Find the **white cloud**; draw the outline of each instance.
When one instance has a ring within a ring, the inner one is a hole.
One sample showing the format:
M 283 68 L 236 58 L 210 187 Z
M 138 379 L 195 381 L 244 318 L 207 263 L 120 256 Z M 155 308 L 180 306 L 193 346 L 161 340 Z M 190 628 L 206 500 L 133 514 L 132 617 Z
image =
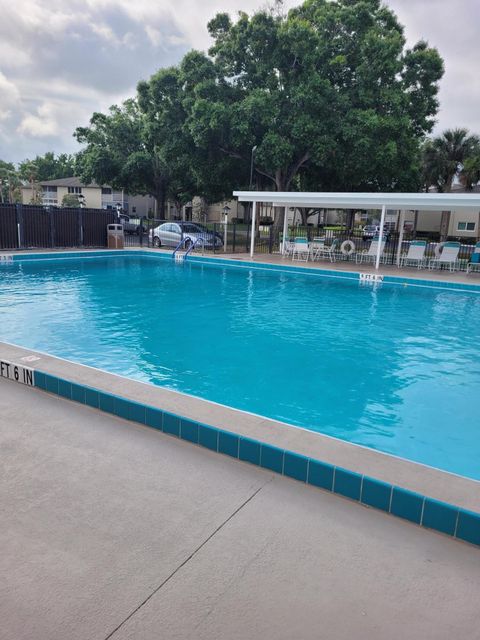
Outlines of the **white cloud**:
M 54 136 L 59 133 L 59 129 L 55 114 L 55 108 L 53 104 L 48 102 L 45 102 L 38 107 L 35 114 L 30 113 L 25 115 L 17 129 L 18 133 L 35 137 L 43 137 Z
M 137 80 L 148 78 L 156 69 L 176 63 L 190 47 L 206 50 L 211 45 L 206 24 L 218 12 L 228 12 L 235 18 L 238 10 L 251 12 L 265 6 L 268 0 L 91 0 L 0 0 L 0 87 L 0 135 L 2 139 L 2 155 L 7 159 L 17 160 L 53 149 L 58 152 L 75 150 L 76 146 L 72 133 L 77 126 L 86 124 L 94 111 L 105 110 L 108 106 L 134 94 Z M 441 85 L 438 131 L 454 126 L 465 126 L 480 134 L 480 86 L 477 80 L 477 61 L 480 55 L 480 41 L 477 36 L 477 0 L 388 0 L 387 4 L 397 12 L 410 45 L 422 37 L 438 48 L 446 63 L 446 73 Z M 287 8 L 299 4 L 301 0 L 285 0 Z
M 4 40 L 0 40 L 0 63 L 6 68 L 14 69 L 28 65 L 31 61 L 31 57 L 29 53 L 14 43 L 10 43 Z
M 155 28 L 150 25 L 146 25 L 145 28 L 145 32 L 147 35 L 151 43 L 155 46 L 159 46 L 162 42 L 162 40 L 163 40 L 161 31 Z
M 4 121 L 11 117 L 13 109 L 17 107 L 20 101 L 20 94 L 15 84 L 11 81 L 0 71 L 0 121 Z

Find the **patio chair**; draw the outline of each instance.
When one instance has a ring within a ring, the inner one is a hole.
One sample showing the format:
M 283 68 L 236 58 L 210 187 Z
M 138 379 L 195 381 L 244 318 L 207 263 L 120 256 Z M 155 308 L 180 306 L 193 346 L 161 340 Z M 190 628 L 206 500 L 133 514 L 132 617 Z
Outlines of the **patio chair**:
M 317 260 L 323 258 L 328 258 L 331 262 L 335 262 L 336 258 L 335 254 L 337 250 L 339 241 L 335 238 L 329 246 L 325 245 L 325 239 L 321 239 L 324 241 L 322 243 L 318 243 L 313 252 L 312 250 L 312 256 L 313 260 Z M 313 243 L 315 245 L 315 238 Z
M 315 260 L 315 258 L 316 254 L 321 252 L 324 250 L 325 244 L 325 237 L 314 237 L 312 242 L 310 244 L 310 254 L 312 259 Z
M 473 272 L 480 271 L 480 241 L 478 241 L 475 246 L 473 253 L 471 254 L 469 262 L 468 261 L 466 272 L 468 273 Z
M 410 242 L 408 252 L 402 255 L 400 259 L 400 266 L 417 266 L 419 269 L 426 265 L 425 254 L 427 243 L 423 240 L 417 240 Z
M 283 255 L 288 257 L 289 255 L 290 257 L 293 253 L 294 247 L 294 242 L 291 238 L 286 238 L 285 240 L 284 251 Z
M 460 247 L 460 242 L 455 242 L 451 241 L 449 242 L 441 243 L 437 247 L 437 251 L 443 246 L 441 252 L 434 258 L 430 259 L 429 264 L 429 269 L 438 268 L 443 265 L 448 266 L 451 272 L 455 271 L 457 264 Z
M 379 239 L 373 239 L 368 249 L 362 252 L 357 252 L 355 257 L 357 264 L 364 262 L 374 262 L 376 261 Z M 380 256 L 381 262 L 383 258 L 383 254 L 385 247 L 385 240 L 382 239 L 381 245 Z
M 292 256 L 292 260 L 304 261 L 308 261 L 310 250 L 308 239 L 304 237 L 294 237 L 294 244 Z

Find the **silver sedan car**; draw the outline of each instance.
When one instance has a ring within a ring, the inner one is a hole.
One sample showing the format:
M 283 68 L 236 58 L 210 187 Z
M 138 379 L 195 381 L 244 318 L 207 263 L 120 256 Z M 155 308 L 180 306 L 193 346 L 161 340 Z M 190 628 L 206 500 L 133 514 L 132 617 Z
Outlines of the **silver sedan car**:
M 202 225 L 189 222 L 165 222 L 150 231 L 150 240 L 155 248 L 163 246 L 170 247 L 177 247 L 183 238 L 184 246 L 187 249 L 193 245 L 210 249 L 223 247 L 223 241 L 220 235 L 209 230 Z

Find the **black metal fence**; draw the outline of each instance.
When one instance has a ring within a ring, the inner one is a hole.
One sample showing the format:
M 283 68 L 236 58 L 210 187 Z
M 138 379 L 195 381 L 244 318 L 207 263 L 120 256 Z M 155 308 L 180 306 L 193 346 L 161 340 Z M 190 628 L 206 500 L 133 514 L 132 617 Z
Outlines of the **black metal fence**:
M 107 243 L 107 225 L 116 221 L 116 212 L 100 209 L 59 208 L 31 205 L 9 204 L 0 204 L 0 250 L 48 248 L 99 247 L 105 247 Z
M 138 222 L 137 228 L 131 228 L 125 232 L 125 246 L 133 247 L 138 246 L 156 247 L 162 249 L 174 249 L 184 240 L 188 245 L 193 242 L 195 253 L 211 253 L 215 254 L 228 253 L 246 253 L 250 251 L 251 245 L 251 225 L 247 223 L 195 222 L 187 222 L 157 219 L 144 219 Z M 255 253 L 277 253 L 280 248 L 280 235 L 274 232 L 274 227 L 270 225 L 257 227 L 255 234 Z
M 0 250 L 48 248 L 107 247 L 107 225 L 117 221 L 116 211 L 99 209 L 62 208 L 0 203 Z M 183 240 L 183 249 L 194 243 L 194 253 L 230 254 L 249 253 L 251 246 L 251 224 L 237 222 L 225 224 L 220 222 L 186 222 L 171 220 L 140 218 L 124 225 L 124 241 L 126 247 L 156 247 L 170 250 L 175 249 Z M 311 243 L 321 238 L 327 247 L 334 245 L 336 260 L 355 260 L 356 254 L 368 251 L 372 240 L 359 228 L 351 230 L 342 227 L 297 226 L 288 228 L 288 240 L 303 236 Z M 256 226 L 254 233 L 254 250 L 256 254 L 280 254 L 282 250 L 282 232 L 273 224 Z M 396 264 L 399 252 L 399 232 L 387 230 L 385 247 L 381 261 L 387 264 Z M 462 243 L 458 260 L 467 262 L 474 249 L 473 239 L 472 244 Z M 426 259 L 434 257 L 439 239 L 432 236 L 427 239 Z M 406 253 L 410 241 L 419 237 L 418 233 L 404 232 L 401 251 Z M 341 251 L 342 244 L 346 241 L 354 244 L 354 252 Z
M 347 230 L 346 228 L 294 227 L 289 229 L 288 238 L 291 242 L 298 237 L 307 239 L 309 243 L 324 243 L 326 247 L 331 247 L 335 260 L 356 261 L 359 254 L 368 253 L 373 237 L 365 234 L 362 228 Z M 426 240 L 425 258 L 427 261 L 436 256 L 436 250 L 440 242 L 439 234 L 427 234 L 405 231 L 402 238 L 402 245 L 399 251 L 400 235 L 399 231 L 386 229 L 384 233 L 385 246 L 381 256 L 383 264 L 396 265 L 398 260 L 399 256 L 408 252 L 409 244 L 414 240 Z M 458 258 L 458 268 L 465 268 L 475 248 L 476 239 L 449 238 L 449 240 L 459 241 L 461 246 Z M 329 255 L 326 251 L 323 256 L 329 259 Z

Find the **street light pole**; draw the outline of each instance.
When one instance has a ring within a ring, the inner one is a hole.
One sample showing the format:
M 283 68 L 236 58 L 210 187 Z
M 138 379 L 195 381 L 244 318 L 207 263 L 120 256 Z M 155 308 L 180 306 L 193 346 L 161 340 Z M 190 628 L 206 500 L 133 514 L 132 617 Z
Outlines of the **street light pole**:
M 253 188 L 253 176 L 254 160 L 254 156 L 257 149 L 257 145 L 256 145 L 252 147 L 251 154 L 251 158 L 250 177 L 250 182 L 249 186 L 251 191 Z
M 253 190 L 253 179 L 254 159 L 255 153 L 257 149 L 257 145 L 256 145 L 252 147 L 251 152 L 251 161 L 250 172 L 250 176 L 249 191 Z M 250 203 L 250 221 L 252 217 L 252 203 Z
M 224 252 L 228 251 L 227 250 L 227 231 L 228 219 L 228 215 L 231 210 L 229 206 L 226 203 L 222 210 L 224 217 Z

